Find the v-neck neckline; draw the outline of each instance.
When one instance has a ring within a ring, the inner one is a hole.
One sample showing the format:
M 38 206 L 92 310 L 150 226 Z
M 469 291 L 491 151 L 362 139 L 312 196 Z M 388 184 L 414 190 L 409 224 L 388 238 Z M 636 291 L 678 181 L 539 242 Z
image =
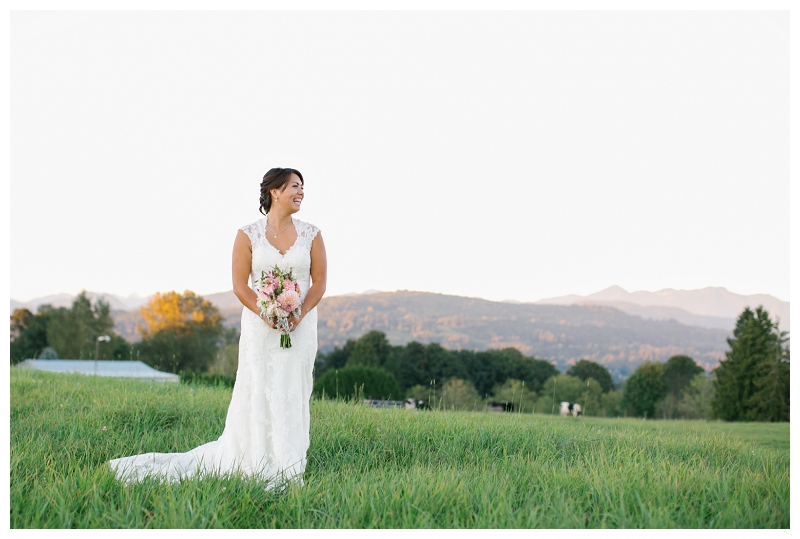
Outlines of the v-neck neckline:
M 280 249 L 273 245 L 269 239 L 266 229 L 268 218 L 264 216 L 264 222 L 263 231 L 264 237 L 269 245 L 282 257 L 285 257 L 295 246 L 298 242 L 300 234 L 297 228 L 295 219 L 291 216 L 292 224 L 295 228 L 296 232 L 296 238 L 292 245 L 288 248 L 285 252 L 281 253 Z

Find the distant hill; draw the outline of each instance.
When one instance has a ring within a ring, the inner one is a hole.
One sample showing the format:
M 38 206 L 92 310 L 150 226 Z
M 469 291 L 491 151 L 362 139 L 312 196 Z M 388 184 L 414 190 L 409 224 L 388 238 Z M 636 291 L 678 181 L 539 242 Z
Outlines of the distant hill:
M 790 303 L 766 294 L 742 295 L 731 292 L 723 287 L 710 287 L 694 290 L 685 290 L 665 289 L 655 292 L 643 291 L 629 292 L 618 286 L 612 286 L 604 290 L 586 296 L 570 295 L 538 300 L 534 304 L 566 305 L 585 304 L 610 305 L 632 314 L 654 319 L 673 318 L 681 322 L 706 327 L 724 327 L 732 329 L 738 316 L 746 306 L 754 308 L 762 304 L 773 318 L 778 317 L 782 329 L 788 330 L 790 326 Z M 679 309 L 671 312 L 666 308 Z M 730 322 L 725 326 L 725 319 Z
M 674 354 L 688 354 L 708 371 L 716 366 L 727 348 L 728 331 L 683 325 L 673 320 L 646 320 L 607 306 L 566 306 L 504 303 L 479 299 L 428 293 L 401 291 L 356 296 L 325 297 L 319 307 L 319 335 L 320 349 L 325 351 L 372 330 L 384 331 L 392 344 L 399 345 L 413 340 L 425 343 L 437 342 L 450 349 L 470 349 L 479 350 L 514 347 L 526 354 L 549 360 L 563 371 L 578 359 L 587 358 L 605 365 L 617 379 L 625 378 L 643 360 L 664 361 Z
M 735 326 L 735 317 L 719 317 L 694 314 L 683 309 L 674 307 L 637 305 L 633 303 L 618 301 L 608 301 L 588 300 L 574 303 L 572 305 L 599 305 L 612 307 L 620 310 L 628 314 L 639 316 L 646 319 L 659 320 L 675 320 L 683 324 L 701 327 L 722 329 L 730 332 Z
M 108 293 L 102 293 L 87 291 L 87 296 L 93 303 L 100 298 L 109 303 L 110 309 L 120 311 L 135 309 L 143 305 L 148 301 L 149 297 L 144 297 L 134 294 L 126 297 Z M 25 308 L 35 313 L 40 305 L 49 304 L 54 307 L 70 307 L 75 299 L 76 295 L 61 293 L 37 298 L 24 302 L 11 299 L 11 311 L 18 308 Z

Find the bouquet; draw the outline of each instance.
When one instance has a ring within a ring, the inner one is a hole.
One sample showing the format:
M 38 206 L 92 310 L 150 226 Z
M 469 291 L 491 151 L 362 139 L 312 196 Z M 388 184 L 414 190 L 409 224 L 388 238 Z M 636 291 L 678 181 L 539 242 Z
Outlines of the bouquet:
M 291 348 L 290 330 L 288 318 L 292 315 L 299 317 L 301 313 L 300 287 L 293 277 L 291 268 L 288 272 L 281 271 L 276 264 L 269 272 L 262 271 L 262 275 L 256 284 L 257 303 L 260 309 L 262 318 L 267 318 L 271 324 L 277 322 L 277 327 L 281 331 L 280 344 L 281 348 Z

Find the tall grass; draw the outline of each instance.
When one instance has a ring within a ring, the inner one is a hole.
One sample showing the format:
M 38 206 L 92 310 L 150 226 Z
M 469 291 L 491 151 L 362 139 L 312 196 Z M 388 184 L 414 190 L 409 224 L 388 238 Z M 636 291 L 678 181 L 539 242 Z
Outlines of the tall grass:
M 386 528 L 668 527 L 691 528 L 744 527 L 785 528 L 789 527 L 789 476 L 788 425 L 759 425 L 771 438 L 766 445 L 738 436 L 738 426 L 696 423 L 684 429 L 676 428 L 677 422 L 563 418 L 544 415 L 378 409 L 330 400 L 312 401 L 311 443 L 304 487 L 291 486 L 281 493 L 265 493 L 260 482 L 240 477 L 195 479 L 171 486 L 151 481 L 128 487 L 117 483 L 105 464 L 111 458 L 149 451 L 185 451 L 220 436 L 231 391 L 223 386 L 152 383 L 11 370 L 11 526 L 17 528 L 261 528 L 367 527 Z

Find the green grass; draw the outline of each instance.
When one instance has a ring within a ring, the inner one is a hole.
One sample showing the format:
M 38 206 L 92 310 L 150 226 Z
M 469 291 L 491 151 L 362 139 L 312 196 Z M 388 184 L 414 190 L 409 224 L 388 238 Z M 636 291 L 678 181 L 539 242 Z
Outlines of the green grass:
M 265 493 L 259 482 L 240 477 L 195 479 L 171 486 L 151 481 L 129 487 L 117 483 L 105 464 L 109 459 L 149 451 L 185 451 L 220 436 L 231 391 L 223 386 L 152 383 L 11 370 L 11 458 L 10 519 L 12 528 L 312 528 L 319 527 L 382 528 L 625 528 L 789 528 L 789 425 L 653 421 L 456 412 L 417 412 L 398 409 L 376 409 L 333 401 L 313 401 L 311 442 L 304 487 L 291 486 L 282 493 Z

